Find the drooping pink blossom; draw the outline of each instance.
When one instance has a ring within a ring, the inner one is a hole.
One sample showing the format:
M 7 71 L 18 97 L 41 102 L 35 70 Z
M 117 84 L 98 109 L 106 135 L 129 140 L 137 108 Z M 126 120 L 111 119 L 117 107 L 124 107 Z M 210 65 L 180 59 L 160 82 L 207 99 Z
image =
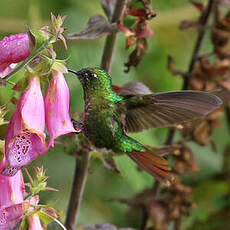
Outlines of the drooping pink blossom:
M 1 78 L 7 75 L 11 72 L 15 65 L 15 64 L 24 60 L 30 55 L 29 38 L 27 34 L 20 33 L 22 34 L 15 34 L 11 35 L 8 37 L 4 37 L 0 42 L 0 78 Z
M 45 135 L 44 131 L 45 125 L 45 119 L 44 102 L 40 86 L 39 76 L 35 76 L 30 79 L 28 88 L 21 97 L 18 104 L 17 108 L 10 121 L 7 132 L 5 142 L 5 149 L 6 163 L 4 168 L 1 173 L 6 176 L 11 176 L 15 175 L 18 170 L 22 167 L 28 164 L 37 157 L 46 153 L 47 149 L 45 141 Z
M 23 217 L 24 213 L 29 209 L 30 205 L 28 201 L 24 201 L 24 202 L 16 204 L 6 207 L 0 208 L 0 229 L 3 230 L 9 230 L 14 229 L 14 228 L 20 221 Z
M 25 188 L 21 170 L 19 170 L 14 176 L 10 177 L 0 175 L 0 229 L 2 230 L 6 230 L 13 229 L 22 218 L 25 211 L 28 210 L 29 206 L 29 202 L 27 201 L 23 201 L 23 196 L 25 192 Z M 0 171 L 5 165 L 5 157 L 1 163 L 0 161 Z
M 69 89 L 64 77 L 62 73 L 61 72 L 53 71 L 52 74 L 52 79 L 46 93 L 45 100 L 45 105 L 46 123 L 48 131 L 50 135 L 49 146 L 54 146 L 54 139 L 62 135 L 73 132 L 76 132 L 71 121 L 71 119 L 69 113 Z
M 9 206 L 13 204 L 21 203 L 23 200 L 23 195 L 25 191 L 25 188 L 23 178 L 21 171 L 19 171 L 12 177 L 7 177 L 0 174 L 0 208 L 5 206 Z M 4 157 L 1 163 L 0 161 L 0 171 L 5 165 L 5 159 Z
M 19 224 L 22 219 L 27 211 L 33 211 L 34 207 L 33 206 L 38 204 L 39 200 L 39 196 L 35 196 L 27 200 L 23 200 L 23 196 L 25 193 L 25 186 L 21 170 L 19 170 L 15 175 L 11 177 L 0 175 L 0 230 L 9 230 L 14 229 L 17 224 Z M 30 216 L 29 215 L 28 220 L 29 230 L 43 230 L 38 214 L 34 214 Z M 5 165 L 5 156 L 0 163 L 0 171 Z

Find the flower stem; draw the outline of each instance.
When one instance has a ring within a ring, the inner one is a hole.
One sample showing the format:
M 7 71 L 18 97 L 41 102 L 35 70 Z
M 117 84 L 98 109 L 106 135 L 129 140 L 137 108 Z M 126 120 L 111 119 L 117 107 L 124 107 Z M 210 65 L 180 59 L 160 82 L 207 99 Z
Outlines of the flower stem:
M 188 88 L 189 84 L 189 79 L 192 72 L 193 72 L 194 66 L 197 60 L 202 44 L 206 30 L 208 23 L 209 16 L 210 16 L 212 11 L 214 10 L 215 2 L 217 0 L 209 0 L 208 4 L 206 8 L 203 12 L 201 16 L 200 15 L 199 23 L 201 27 L 201 29 L 198 35 L 193 52 L 188 70 L 186 75 L 185 76 L 185 77 L 182 89 L 185 90 Z
M 101 68 L 102 68 L 108 72 L 110 72 L 111 65 L 112 61 L 112 57 L 114 52 L 115 45 L 117 34 L 117 32 L 115 32 L 109 35 L 108 35 L 105 42 L 103 54 L 101 62 Z M 112 20 L 111 18 L 111 23 L 115 23 L 120 21 L 122 17 L 122 15 L 126 6 L 126 0 L 117 0 L 113 15 Z
M 75 229 L 75 225 L 77 221 L 77 218 L 82 197 L 84 189 L 87 176 L 87 170 L 90 157 L 90 151 L 82 149 L 81 159 L 76 158 L 76 162 L 74 180 L 73 182 L 71 195 L 70 199 L 67 213 L 66 222 L 65 224 L 68 230 L 73 230 Z M 111 63 L 115 45 L 116 37 L 116 33 L 107 36 L 105 43 L 104 48 L 101 64 L 102 68 L 109 72 L 110 71 Z M 121 19 L 122 15 L 123 10 L 124 11 L 126 4 L 126 0 L 117 0 L 114 12 L 111 21 L 112 23 L 117 22 Z
M 84 189 L 87 176 L 88 172 L 88 165 L 90 157 L 90 153 L 89 151 L 81 150 L 81 157 L 76 159 L 75 171 L 74 178 L 71 195 L 68 207 L 67 215 L 65 225 L 66 226 L 68 230 L 74 230 L 77 219 L 78 213 L 80 206 Z

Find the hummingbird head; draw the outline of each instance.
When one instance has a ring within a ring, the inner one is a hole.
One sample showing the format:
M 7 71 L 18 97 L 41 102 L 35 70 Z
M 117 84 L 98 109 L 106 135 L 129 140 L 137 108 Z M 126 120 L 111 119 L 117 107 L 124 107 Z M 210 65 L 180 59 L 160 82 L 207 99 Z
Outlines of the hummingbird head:
M 97 94 L 99 95 L 107 92 L 107 93 L 111 91 L 112 90 L 111 85 L 111 78 L 108 73 L 106 73 L 103 69 L 96 67 L 94 68 L 85 68 L 78 71 L 71 70 L 69 69 L 68 71 L 77 75 L 78 78 L 81 83 L 85 93 L 88 95 L 93 94 L 93 95 Z

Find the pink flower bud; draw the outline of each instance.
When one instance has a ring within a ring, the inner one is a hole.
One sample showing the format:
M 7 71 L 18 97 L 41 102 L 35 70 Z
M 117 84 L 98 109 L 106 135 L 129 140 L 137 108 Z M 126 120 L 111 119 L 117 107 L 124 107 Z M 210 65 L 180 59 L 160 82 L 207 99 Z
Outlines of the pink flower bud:
M 45 105 L 46 123 L 48 131 L 50 135 L 49 145 L 47 146 L 54 146 L 54 139 L 62 135 L 73 132 L 76 132 L 71 121 L 71 119 L 69 113 L 69 89 L 64 77 L 62 73 L 61 72 L 53 71 L 52 73 L 53 77 L 45 96 Z
M 18 170 L 22 167 L 28 164 L 37 157 L 46 153 L 47 149 L 45 142 L 45 132 L 44 134 L 45 121 L 44 102 L 40 86 L 39 76 L 34 77 L 30 78 L 29 86 L 20 99 L 17 108 L 10 121 L 7 132 L 5 142 L 5 149 L 6 163 L 5 168 L 1 171 L 2 175 L 9 176 L 15 175 Z
M 14 67 L 13 63 L 17 63 L 22 61 L 24 60 L 30 55 L 29 38 L 27 34 L 14 34 L 8 37 L 4 37 L 0 42 L 0 78 L 1 78 L 5 76 L 11 72 L 13 67 Z
M 38 214 L 35 213 L 27 217 L 27 222 L 29 226 L 29 229 L 27 230 L 43 230 Z M 37 205 L 39 202 L 39 196 L 37 195 L 33 197 L 29 200 L 29 201 L 31 205 Z M 31 206 L 30 210 L 32 211 L 33 209 Z
M 43 230 L 40 220 L 39 215 L 38 217 L 38 213 L 37 215 L 36 213 L 32 215 L 27 218 L 28 223 L 29 225 L 29 229 L 27 230 Z

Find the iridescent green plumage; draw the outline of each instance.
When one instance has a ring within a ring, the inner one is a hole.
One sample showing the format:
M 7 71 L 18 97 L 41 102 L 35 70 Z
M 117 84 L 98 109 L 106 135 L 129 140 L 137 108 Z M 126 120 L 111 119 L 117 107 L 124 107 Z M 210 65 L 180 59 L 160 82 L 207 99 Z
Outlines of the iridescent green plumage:
M 85 108 L 83 122 L 83 132 L 94 145 L 99 148 L 105 148 L 113 150 L 116 153 L 125 153 L 141 167 L 149 173 L 165 183 L 170 177 L 168 170 L 171 170 L 165 159 L 152 153 L 144 146 L 127 135 L 128 132 L 138 132 L 148 128 L 174 126 L 192 120 L 199 118 L 211 112 L 222 104 L 221 100 L 217 97 L 208 93 L 196 91 L 184 91 L 155 94 L 151 94 L 151 91 L 147 87 L 140 83 L 134 83 L 126 85 L 122 90 L 119 95 L 113 90 L 110 76 L 103 70 L 99 68 L 87 68 L 76 72 L 70 71 L 76 73 L 82 85 L 84 90 Z
M 82 73 L 84 79 L 80 80 L 83 84 L 85 101 L 84 124 L 84 131 L 87 136 L 96 147 L 101 148 L 105 147 L 111 149 L 115 152 L 131 152 L 132 150 L 141 151 L 147 151 L 144 147 L 136 141 L 125 135 L 123 129 L 123 125 L 120 119 L 117 109 L 117 104 L 123 100 L 124 98 L 113 91 L 112 88 L 110 76 L 107 73 L 100 69 L 93 69 L 91 73 L 98 77 L 94 77 L 89 80 L 85 79 L 88 77 Z

